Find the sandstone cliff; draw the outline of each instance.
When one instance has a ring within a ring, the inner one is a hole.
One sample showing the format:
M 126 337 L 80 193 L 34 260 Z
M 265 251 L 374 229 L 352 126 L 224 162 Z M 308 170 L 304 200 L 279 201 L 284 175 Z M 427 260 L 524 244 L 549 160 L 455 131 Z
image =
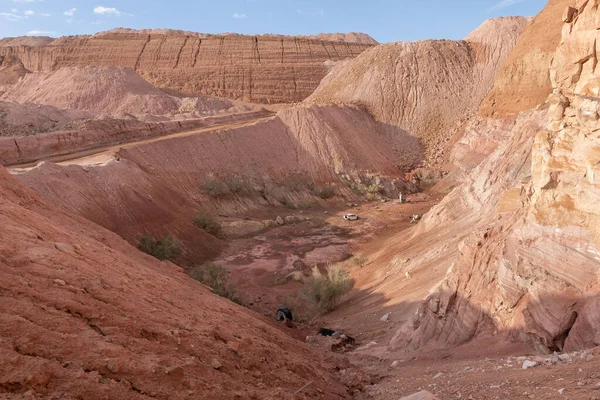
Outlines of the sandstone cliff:
M 507 115 L 515 115 L 520 112 L 531 108 L 545 101 L 552 90 L 548 69 L 552 57 L 560 40 L 560 34 L 564 10 L 569 6 L 574 4 L 576 0 L 549 0 L 547 5 L 540 14 L 535 17 L 520 37 L 513 52 L 509 55 L 494 82 L 494 88 L 483 102 L 480 111 L 480 115 L 499 117 Z
M 600 28 L 598 18 L 599 0 L 578 1 L 576 7 L 565 7 L 560 43 L 553 57 L 549 75 L 555 91 L 549 98 L 549 106 L 522 113 L 506 140 L 472 172 L 470 181 L 454 191 L 425 217 L 421 226 L 410 234 L 415 241 L 433 232 L 451 232 L 456 241 L 441 247 L 432 243 L 428 251 L 438 269 L 438 284 L 417 309 L 411 321 L 398 331 L 391 344 L 392 348 L 411 350 L 429 347 L 442 347 L 461 344 L 475 336 L 504 334 L 513 339 L 532 342 L 539 351 L 566 351 L 600 345 L 600 292 L 599 187 L 595 178 L 600 157 L 596 134 L 600 126 L 598 66 L 596 57 Z M 427 266 L 417 262 L 414 269 L 423 271 Z M 557 5 L 549 3 L 550 10 Z
M 395 43 L 378 46 L 365 52 L 353 60 L 337 64 L 322 82 L 315 92 L 306 101 L 310 103 L 357 103 L 363 105 L 380 121 L 401 127 L 422 140 L 426 147 L 428 164 L 441 162 L 446 145 L 453 133 L 452 129 L 456 123 L 475 111 L 492 86 L 495 73 L 514 46 L 521 32 L 527 24 L 527 20 L 518 16 L 487 21 L 463 41 L 423 41 L 412 43 Z
M 327 71 L 324 62 L 342 60 L 355 57 L 371 46 L 370 44 L 279 36 L 207 35 L 172 31 L 151 31 L 116 30 L 89 36 L 63 37 L 52 41 L 45 45 L 29 46 L 0 46 L 0 56 L 15 55 L 21 59 L 26 68 L 38 72 L 51 72 L 63 67 L 82 66 L 122 66 L 132 68 L 148 81 L 159 87 L 174 89 L 188 93 L 197 93 L 252 102 L 275 103 L 301 101 L 313 92 Z

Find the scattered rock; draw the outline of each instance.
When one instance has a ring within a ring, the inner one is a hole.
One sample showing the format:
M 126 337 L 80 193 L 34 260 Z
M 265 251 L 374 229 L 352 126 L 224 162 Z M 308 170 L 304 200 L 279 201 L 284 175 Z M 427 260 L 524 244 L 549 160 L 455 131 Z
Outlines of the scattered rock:
M 106 366 L 111 373 L 116 374 L 119 372 L 120 368 L 120 364 L 119 360 L 115 359 L 109 359 L 111 360 L 107 361 Z
M 433 378 L 434 380 L 439 378 L 443 376 L 443 373 L 441 372 L 437 373 Z
M 566 354 L 561 354 L 558 356 L 561 361 L 566 362 L 570 362 L 571 360 L 571 359 L 570 355 Z
M 563 393 L 565 390 L 565 388 L 562 388 L 558 390 L 559 395 L 560 394 L 564 394 Z
M 279 225 L 284 225 L 284 221 L 282 217 L 280 216 L 279 215 L 276 219 L 276 223 Z
M 285 224 L 290 224 L 288 225 L 295 224 L 297 221 L 298 223 L 298 218 L 294 216 L 287 216 L 284 218 Z
M 310 336 L 306 336 L 305 341 L 308 343 L 315 343 L 316 341 L 316 340 L 315 336 L 308 335 Z
M 523 363 L 522 368 L 523 369 L 525 370 L 531 368 L 535 367 L 539 364 L 537 362 L 529 360 L 525 360 Z
M 63 243 L 58 243 L 58 242 L 54 244 L 54 245 L 56 249 L 64 253 L 73 253 L 74 251 L 73 247 L 70 245 Z
M 552 357 L 551 362 L 553 364 L 557 364 L 561 361 L 560 360 L 559 356 L 557 352 L 554 352 Z
M 392 368 L 396 368 L 399 364 L 400 363 L 396 360 L 392 362 L 391 367 Z
M 66 284 L 66 282 L 64 280 L 60 279 L 56 279 L 55 278 L 54 283 L 60 286 L 65 286 Z
M 380 321 L 387 322 L 389 318 L 390 314 L 389 312 L 387 313 L 380 318 Z
M 422 392 L 415 393 L 411 395 L 403 397 L 399 400 L 438 400 L 438 398 L 431 393 L 427 391 L 420 391 Z
M 211 362 L 211 367 L 212 367 L 217 370 L 220 370 L 222 367 L 222 365 L 217 359 L 213 358 Z

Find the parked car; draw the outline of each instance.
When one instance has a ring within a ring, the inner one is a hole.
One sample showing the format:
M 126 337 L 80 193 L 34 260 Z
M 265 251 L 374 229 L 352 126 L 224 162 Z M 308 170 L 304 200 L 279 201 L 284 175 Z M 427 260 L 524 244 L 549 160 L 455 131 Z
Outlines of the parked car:
M 345 214 L 344 217 L 345 220 L 350 221 L 354 221 L 359 219 L 359 216 L 355 214 Z

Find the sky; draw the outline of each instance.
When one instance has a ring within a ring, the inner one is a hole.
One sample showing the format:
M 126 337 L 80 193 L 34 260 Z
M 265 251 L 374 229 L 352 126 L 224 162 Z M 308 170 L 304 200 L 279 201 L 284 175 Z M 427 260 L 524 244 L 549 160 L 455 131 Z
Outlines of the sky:
M 290 35 L 341 32 L 365 32 L 380 42 L 410 41 L 426 39 L 461 39 L 487 19 L 493 17 L 513 15 L 534 16 L 546 5 L 546 0 L 274 0 L 34 0 L 0 0 L 0 37 L 31 35 L 45 35 L 55 37 L 80 34 L 90 34 L 118 27 L 139 29 L 150 28 L 165 28 L 207 33 L 235 32 L 245 34 L 273 33 Z

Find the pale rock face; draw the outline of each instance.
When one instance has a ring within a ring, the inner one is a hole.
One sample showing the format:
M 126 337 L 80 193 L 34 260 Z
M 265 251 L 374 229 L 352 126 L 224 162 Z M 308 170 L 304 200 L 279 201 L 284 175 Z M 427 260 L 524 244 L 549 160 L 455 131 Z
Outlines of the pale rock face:
M 554 88 L 546 107 L 521 114 L 510 134 L 495 151 L 473 170 L 469 182 L 455 190 L 425 217 L 415 236 L 450 230 L 461 238 L 455 251 L 441 252 L 440 257 L 457 260 L 438 286 L 421 305 L 412 320 L 399 330 L 390 345 L 394 349 L 414 350 L 429 347 L 441 348 L 463 343 L 476 336 L 505 334 L 512 339 L 533 342 L 538 348 L 564 351 L 600 345 L 600 164 L 600 83 L 596 44 L 600 42 L 600 0 L 578 1 L 575 10 L 567 9 L 562 36 L 549 70 Z

